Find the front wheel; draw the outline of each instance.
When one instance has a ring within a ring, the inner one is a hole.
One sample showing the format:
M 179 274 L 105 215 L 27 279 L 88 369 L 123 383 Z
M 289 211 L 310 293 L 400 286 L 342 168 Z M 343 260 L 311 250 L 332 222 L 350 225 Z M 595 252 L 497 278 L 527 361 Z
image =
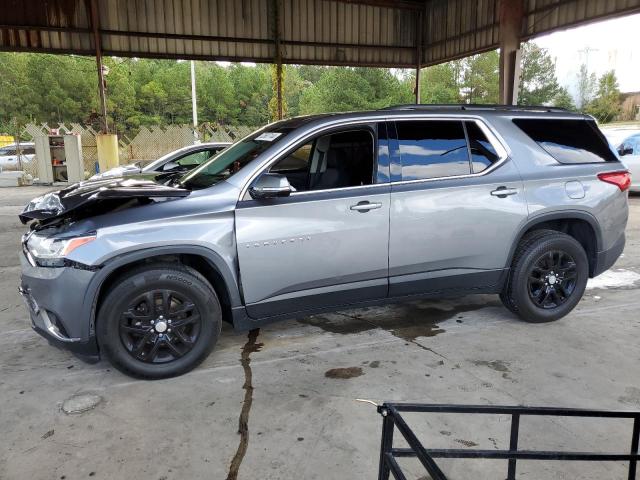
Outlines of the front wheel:
M 101 351 L 115 367 L 127 374 L 141 378 L 156 379 L 174 376 L 188 372 L 204 360 L 217 342 L 221 328 L 221 309 L 217 296 L 205 278 L 192 268 L 177 264 L 165 264 L 140 267 L 119 278 L 114 287 L 108 293 L 101 305 L 97 325 L 97 336 Z
M 554 321 L 567 315 L 581 299 L 587 284 L 589 268 L 587 256 L 579 242 L 572 237 L 560 232 L 549 230 L 539 230 L 530 233 L 523 238 L 515 254 L 509 278 L 500 297 L 506 307 L 525 321 L 538 323 Z

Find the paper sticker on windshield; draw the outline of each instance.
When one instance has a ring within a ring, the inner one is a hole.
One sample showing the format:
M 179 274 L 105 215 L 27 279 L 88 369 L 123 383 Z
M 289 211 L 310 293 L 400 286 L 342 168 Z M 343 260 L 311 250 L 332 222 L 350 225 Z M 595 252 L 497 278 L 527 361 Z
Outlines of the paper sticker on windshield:
M 257 141 L 273 142 L 274 140 L 283 134 L 279 132 L 265 132 L 254 139 Z

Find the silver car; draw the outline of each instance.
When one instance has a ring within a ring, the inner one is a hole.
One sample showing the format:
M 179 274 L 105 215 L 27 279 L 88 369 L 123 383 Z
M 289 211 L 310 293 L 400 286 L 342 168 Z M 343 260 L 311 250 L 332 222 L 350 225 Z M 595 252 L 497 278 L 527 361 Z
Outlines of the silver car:
M 239 330 L 252 329 L 273 321 L 343 308 L 409 300 L 429 296 L 495 293 L 517 317 L 530 322 L 549 322 L 567 315 L 581 299 L 587 280 L 613 265 L 624 248 L 629 176 L 590 117 L 556 109 L 468 106 L 403 106 L 378 111 L 301 117 L 271 124 L 241 140 L 185 176 L 163 184 L 146 179 L 111 179 L 80 183 L 33 200 L 19 217 L 32 228 L 23 238 L 21 290 L 35 329 L 52 341 L 92 360 L 102 356 L 126 373 L 147 379 L 183 374 L 201 362 L 213 348 L 226 321 Z
M 96 180 L 105 178 L 139 174 L 167 174 L 184 173 L 193 169 L 205 162 L 231 144 L 228 142 L 209 142 L 186 146 L 168 153 L 153 161 L 147 162 L 138 162 L 116 167 L 97 174 L 91 177 L 90 180 Z

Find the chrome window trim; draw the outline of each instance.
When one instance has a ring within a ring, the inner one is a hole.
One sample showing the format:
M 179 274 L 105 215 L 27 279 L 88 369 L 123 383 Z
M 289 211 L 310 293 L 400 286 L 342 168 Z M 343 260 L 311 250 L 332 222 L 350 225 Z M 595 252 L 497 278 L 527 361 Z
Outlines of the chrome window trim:
M 290 197 L 295 196 L 302 196 L 311 194 L 315 194 L 325 192 L 341 191 L 352 190 L 365 189 L 375 187 L 388 186 L 390 183 L 375 183 L 377 184 L 361 185 L 346 187 L 342 187 L 327 189 L 316 190 L 300 191 L 291 192 Z
M 307 141 L 312 137 L 337 127 L 357 125 L 368 123 L 374 123 L 410 120 L 435 121 L 442 120 L 465 121 L 475 121 L 499 155 L 499 160 L 490 167 L 481 172 L 462 175 L 402 181 L 390 181 L 388 185 L 395 185 L 451 179 L 460 179 L 477 177 L 485 175 L 493 171 L 500 166 L 509 158 L 510 152 L 505 141 L 493 126 L 488 125 L 482 116 L 471 114 L 464 114 L 418 113 L 402 113 L 404 114 L 379 116 L 366 115 L 346 120 L 340 119 L 329 121 L 291 139 L 287 143 L 282 145 L 271 155 L 257 166 L 254 172 L 245 183 L 240 192 L 238 201 L 249 201 L 252 197 L 246 198 L 249 188 L 256 178 L 260 175 L 274 163 L 280 159 L 282 154 L 292 146 Z M 299 192 L 292 192 L 291 196 L 333 191 L 341 191 L 349 189 L 364 189 L 372 187 L 377 187 L 384 184 L 374 183 L 376 184 Z

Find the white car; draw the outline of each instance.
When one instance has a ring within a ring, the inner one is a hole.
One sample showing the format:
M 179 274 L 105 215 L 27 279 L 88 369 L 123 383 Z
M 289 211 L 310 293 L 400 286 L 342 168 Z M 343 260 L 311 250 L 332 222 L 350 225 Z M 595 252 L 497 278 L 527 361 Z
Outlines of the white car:
M 636 133 L 624 139 L 616 148 L 618 154 L 623 164 L 624 164 L 631 174 L 632 183 L 629 191 L 640 192 L 640 133 Z
M 35 156 L 35 147 L 34 143 L 20 143 L 19 146 L 15 144 L 0 147 L 0 170 L 16 170 L 23 169 L 25 164 L 31 163 Z M 20 151 L 18 155 L 18 146 Z

